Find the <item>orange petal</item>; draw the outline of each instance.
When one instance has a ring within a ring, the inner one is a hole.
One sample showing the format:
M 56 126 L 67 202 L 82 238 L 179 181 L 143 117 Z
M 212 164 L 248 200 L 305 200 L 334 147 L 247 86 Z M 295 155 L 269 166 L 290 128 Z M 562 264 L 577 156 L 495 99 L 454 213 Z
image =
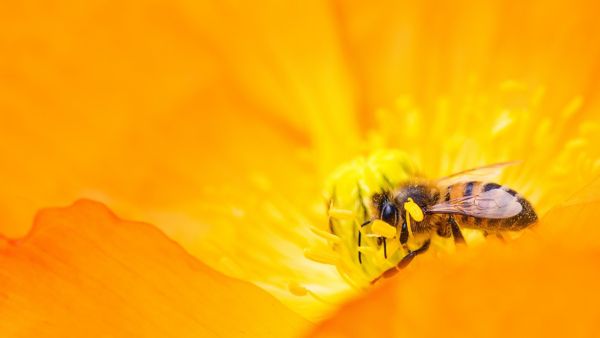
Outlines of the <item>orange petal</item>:
M 178 1 L 129 5 L 113 0 L 93 4 L 67 0 L 41 6 L 35 1 L 26 0 L 20 3 L 0 5 L 0 56 L 0 135 L 0 176 L 7 178 L 0 189 L 0 234 L 16 237 L 26 234 L 33 213 L 42 206 L 64 204 L 83 197 L 104 202 L 125 218 L 149 221 L 211 267 L 265 285 L 275 279 L 279 290 L 289 296 L 290 278 L 273 277 L 281 266 L 299 276 L 310 276 L 288 260 L 289 255 L 305 266 L 311 264 L 302 254 L 303 246 L 289 245 L 273 260 L 273 237 L 268 235 L 270 222 L 265 222 L 265 209 L 292 210 L 303 217 L 322 205 L 321 180 L 338 161 L 356 153 L 356 129 L 353 91 L 329 2 L 307 0 L 297 6 L 274 1 L 257 4 L 249 2 Z M 265 231 L 249 225 L 248 219 L 260 221 Z M 311 303 L 313 297 L 293 297 Z M 238 228 L 254 236 L 238 235 Z M 325 274 L 338 276 L 332 267 Z M 292 281 L 307 286 L 297 278 Z
M 294 7 L 274 2 L 257 5 L 253 3 L 174 2 L 125 6 L 117 0 L 96 4 L 65 1 L 44 7 L 26 2 L 8 5 L 0 12 L 0 28 L 10 34 L 0 34 L 3 61 L 0 67 L 0 99 L 1 135 L 0 176 L 8 178 L 0 189 L 0 233 L 20 237 L 27 232 L 30 218 L 41 206 L 65 203 L 83 197 L 105 202 L 124 216 L 153 222 L 197 257 L 216 253 L 205 239 L 229 241 L 222 232 L 206 236 L 214 219 L 206 217 L 208 209 L 230 215 L 232 194 L 251 205 L 241 205 L 250 210 L 257 181 L 267 176 L 271 187 L 295 202 L 312 199 L 320 203 L 321 179 L 314 179 L 317 172 L 328 174 L 327 166 L 337 165 L 341 154 L 356 151 L 353 98 L 336 32 L 328 4 L 317 0 Z
M 551 219 L 546 217 L 539 226 L 537 235 L 530 235 L 508 244 L 490 241 L 481 247 L 468 249 L 451 256 L 436 258 L 425 255 L 414 261 L 408 268 L 362 297 L 344 306 L 336 315 L 320 324 L 309 337 L 454 337 L 477 336 L 493 337 L 524 336 L 592 336 L 596 334 L 600 311 L 596 304 L 600 303 L 600 292 L 598 292 L 600 248 L 597 240 L 594 245 L 585 240 L 586 232 L 577 230 L 577 236 L 548 236 L 544 228 L 553 229 L 551 234 L 557 234 L 555 222 L 562 222 L 570 218 L 576 222 L 568 226 L 586 228 L 597 236 L 599 223 L 595 217 L 600 204 L 595 202 L 577 210 L 577 216 L 568 209 L 554 211 Z M 582 240 L 586 245 L 576 246 Z
M 430 102 L 436 97 L 468 92 L 475 85 L 477 89 L 486 91 L 508 79 L 520 79 L 530 84 L 547 86 L 553 97 L 546 103 L 544 109 L 548 111 L 556 110 L 574 95 L 583 94 L 586 98 L 597 93 L 597 74 L 589 69 L 597 69 L 600 55 L 600 28 L 594 14 L 598 11 L 598 3 L 590 0 L 553 1 L 551 6 L 545 1 L 491 1 L 483 2 L 474 0 L 403 2 L 384 0 L 375 2 L 345 1 L 339 4 L 340 21 L 357 77 L 363 80 L 364 100 L 368 112 L 389 104 L 401 94 L 408 93 L 415 96 L 419 101 Z
M 600 209 L 600 201 L 596 200 L 577 204 L 558 207 L 550 211 L 544 216 L 542 225 L 546 228 L 539 230 L 545 240 L 554 241 L 558 242 L 559 244 L 572 250 L 580 250 L 586 248 L 598 248 L 600 241 L 600 222 L 597 221 L 597 214 Z
M 148 337 L 255 337 L 271 335 L 279 337 L 288 337 L 296 334 L 306 323 L 265 292 L 249 284 L 223 276 L 193 258 L 154 227 L 146 224 L 120 220 L 103 205 L 82 199 L 71 207 L 45 210 L 39 213 L 31 233 L 21 240 L 3 240 L 0 245 L 0 329 L 5 337 L 83 337 L 92 333 L 96 336 L 125 337 L 139 336 Z
M 260 103 L 249 104 L 230 81 L 212 44 L 196 36 L 195 25 L 228 13 L 214 13 L 215 9 L 192 10 L 185 4 L 122 6 L 118 0 L 97 5 L 66 1 L 43 7 L 33 4 L 8 5 L 0 13 L 0 25 L 7 34 L 0 34 L 2 60 L 0 67 L 0 100 L 1 132 L 4 140 L 1 145 L 0 174 L 8 178 L 0 191 L 0 233 L 23 236 L 34 212 L 42 206 L 68 202 L 81 197 L 101 200 L 132 216 L 159 221 L 164 213 L 183 214 L 199 222 L 195 216 L 190 216 L 208 186 L 218 182 L 238 184 L 248 181 L 253 172 L 268 171 L 274 164 L 280 172 L 294 171 L 288 163 L 300 166 L 293 152 L 308 142 L 305 134 L 283 118 L 265 117 Z M 205 27 L 217 38 L 227 26 L 227 19 L 217 20 L 222 26 Z M 169 234 L 185 232 L 172 223 L 165 223 Z
M 254 172 L 264 172 L 281 179 L 280 190 L 291 184 L 287 178 L 306 165 L 307 156 L 317 155 L 326 175 L 342 156 L 354 155 L 356 129 L 351 85 L 328 4 L 318 0 L 293 7 L 275 2 L 258 5 L 252 3 L 175 2 L 124 6 L 119 0 L 87 5 L 76 1 L 65 1 L 43 7 L 36 2 L 5 5 L 0 14 L 0 26 L 6 34 L 0 34 L 2 61 L 0 67 L 0 116 L 4 121 L 0 127 L 3 136 L 0 175 L 12 178 L 4 183 L 0 196 L 3 227 L 23 225 L 39 207 L 58 202 L 65 203 L 81 196 L 101 200 L 137 216 L 149 216 L 138 210 L 160 209 L 151 219 L 160 220 L 163 212 L 190 217 L 204 188 L 217 182 L 244 184 Z M 7 228 L 0 232 L 22 236 L 28 229 Z M 166 229 L 176 236 L 187 229 Z

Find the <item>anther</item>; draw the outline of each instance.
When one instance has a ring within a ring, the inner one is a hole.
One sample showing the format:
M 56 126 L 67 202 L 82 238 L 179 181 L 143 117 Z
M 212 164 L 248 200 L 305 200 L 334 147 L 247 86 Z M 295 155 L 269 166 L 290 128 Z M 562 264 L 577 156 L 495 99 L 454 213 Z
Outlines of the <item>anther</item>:
M 332 265 L 337 265 L 339 261 L 339 258 L 337 254 L 330 250 L 323 249 L 317 248 L 305 248 L 304 251 L 304 256 L 307 258 L 320 263 Z
M 352 210 L 342 209 L 336 208 L 332 208 L 330 209 L 329 210 L 329 216 L 336 219 L 343 220 L 350 220 L 354 218 L 355 216 Z
M 328 242 L 333 243 L 339 243 L 342 239 L 336 235 L 326 231 L 317 228 L 311 225 L 310 229 L 312 232 L 328 241 Z

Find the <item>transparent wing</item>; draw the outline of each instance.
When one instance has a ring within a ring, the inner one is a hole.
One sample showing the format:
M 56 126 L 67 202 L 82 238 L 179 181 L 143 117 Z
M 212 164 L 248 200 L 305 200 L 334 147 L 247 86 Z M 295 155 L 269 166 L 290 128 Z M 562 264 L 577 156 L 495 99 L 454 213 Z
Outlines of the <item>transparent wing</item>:
M 503 162 L 462 171 L 439 179 L 435 182 L 440 186 L 449 186 L 460 182 L 477 181 L 485 181 L 492 182 L 497 181 L 497 177 L 509 166 L 521 163 L 521 161 L 511 161 L 507 162 Z
M 435 213 L 458 214 L 482 218 L 500 219 L 512 217 L 517 215 L 522 211 L 523 207 L 516 196 L 500 187 L 474 195 L 443 202 L 430 207 L 426 213 Z

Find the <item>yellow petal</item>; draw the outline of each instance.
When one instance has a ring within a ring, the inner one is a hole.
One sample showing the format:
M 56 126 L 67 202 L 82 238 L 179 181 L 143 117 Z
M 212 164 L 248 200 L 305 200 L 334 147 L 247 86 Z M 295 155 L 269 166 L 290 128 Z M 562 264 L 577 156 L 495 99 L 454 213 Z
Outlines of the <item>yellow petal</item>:
M 18 240 L 1 240 L 0 245 L 0 330 L 5 337 L 81 337 L 89 335 L 111 337 L 167 337 L 258 337 L 272 335 L 279 337 L 294 337 L 308 324 L 267 293 L 248 283 L 226 277 L 188 255 L 183 249 L 151 225 L 121 220 L 99 203 L 83 200 L 70 207 L 44 210 L 38 214 L 32 232 L 25 238 Z

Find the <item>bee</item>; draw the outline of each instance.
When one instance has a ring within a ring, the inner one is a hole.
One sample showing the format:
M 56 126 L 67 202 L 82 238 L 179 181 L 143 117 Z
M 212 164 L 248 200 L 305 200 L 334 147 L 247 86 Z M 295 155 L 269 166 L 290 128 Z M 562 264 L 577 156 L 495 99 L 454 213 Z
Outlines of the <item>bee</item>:
M 481 180 L 496 173 L 515 162 L 506 162 L 464 171 L 435 181 L 420 180 L 404 183 L 392 189 L 382 191 L 372 196 L 373 217 L 360 225 L 364 227 L 376 221 L 382 221 L 396 228 L 399 233 L 398 240 L 407 253 L 394 268 L 387 271 L 384 275 L 393 273 L 409 264 L 416 256 L 428 250 L 433 234 L 446 238 L 453 237 L 456 244 L 465 243 L 461 228 L 482 230 L 487 234 L 495 234 L 501 237 L 502 232 L 522 230 L 535 223 L 538 218 L 531 204 L 514 190 L 496 183 Z M 410 250 L 407 244 L 410 237 L 420 237 L 423 243 L 417 250 Z M 378 242 L 383 244 L 385 257 L 387 258 L 386 237 L 379 237 Z M 361 244 L 361 231 L 358 235 L 358 248 Z M 361 252 L 358 250 L 358 260 L 362 264 Z

